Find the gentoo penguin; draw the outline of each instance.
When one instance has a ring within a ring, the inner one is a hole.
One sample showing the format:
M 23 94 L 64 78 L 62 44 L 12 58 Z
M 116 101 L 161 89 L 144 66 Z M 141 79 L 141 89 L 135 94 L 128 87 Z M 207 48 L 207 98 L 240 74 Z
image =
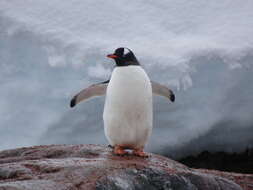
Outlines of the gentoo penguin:
M 121 47 L 116 49 L 114 53 L 106 56 L 115 60 L 116 66 L 112 72 L 110 80 L 100 83 L 92 85 L 75 95 L 71 101 L 70 106 L 73 107 L 80 102 L 94 96 L 100 96 L 106 94 L 103 116 L 105 134 L 110 144 L 114 149 L 114 153 L 117 155 L 123 155 L 127 154 L 126 149 L 131 149 L 134 155 L 144 157 L 148 156 L 143 150 L 150 136 L 152 131 L 153 115 L 152 94 L 153 93 L 169 98 L 173 103 L 175 99 L 175 95 L 171 90 L 164 86 L 155 82 L 151 81 L 132 51 L 130 49 Z

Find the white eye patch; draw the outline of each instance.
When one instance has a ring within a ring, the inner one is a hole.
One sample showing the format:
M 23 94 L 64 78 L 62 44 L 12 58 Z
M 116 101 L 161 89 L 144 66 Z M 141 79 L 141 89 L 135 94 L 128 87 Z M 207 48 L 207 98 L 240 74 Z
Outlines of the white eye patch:
M 124 51 L 123 55 L 125 55 L 129 53 L 130 52 L 129 49 L 125 48 L 124 47 Z

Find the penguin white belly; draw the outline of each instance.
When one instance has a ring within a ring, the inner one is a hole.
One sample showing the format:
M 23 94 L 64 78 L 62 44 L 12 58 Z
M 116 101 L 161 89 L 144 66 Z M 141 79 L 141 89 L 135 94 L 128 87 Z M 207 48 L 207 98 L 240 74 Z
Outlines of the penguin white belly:
M 116 67 L 113 72 L 108 86 L 106 94 L 106 98 L 103 115 L 104 123 L 105 134 L 108 140 L 111 145 L 122 145 L 135 148 L 143 148 L 147 142 L 148 139 L 152 131 L 153 114 L 152 97 L 152 90 L 150 81 L 145 71 L 139 66 L 124 66 L 122 67 Z

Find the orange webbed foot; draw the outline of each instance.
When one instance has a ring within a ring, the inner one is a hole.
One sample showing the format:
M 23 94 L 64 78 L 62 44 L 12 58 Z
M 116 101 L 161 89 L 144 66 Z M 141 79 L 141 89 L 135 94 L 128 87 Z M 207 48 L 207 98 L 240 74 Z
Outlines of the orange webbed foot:
M 123 147 L 117 145 L 115 146 L 114 147 L 114 152 L 113 150 L 114 154 L 115 154 L 119 156 L 123 156 L 129 153 L 126 152 L 128 151 L 125 151 Z
M 142 150 L 144 149 L 135 149 L 133 152 L 134 155 L 145 158 L 149 157 L 149 155 Z

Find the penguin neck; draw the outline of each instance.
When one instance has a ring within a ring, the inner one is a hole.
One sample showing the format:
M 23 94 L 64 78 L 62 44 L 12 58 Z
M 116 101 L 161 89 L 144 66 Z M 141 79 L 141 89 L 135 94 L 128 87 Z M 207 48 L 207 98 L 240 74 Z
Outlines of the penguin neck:
M 135 65 L 139 65 L 140 66 L 139 62 L 137 61 L 129 61 L 125 62 L 120 60 L 114 60 L 116 61 L 116 65 L 117 67 L 121 67 Z

